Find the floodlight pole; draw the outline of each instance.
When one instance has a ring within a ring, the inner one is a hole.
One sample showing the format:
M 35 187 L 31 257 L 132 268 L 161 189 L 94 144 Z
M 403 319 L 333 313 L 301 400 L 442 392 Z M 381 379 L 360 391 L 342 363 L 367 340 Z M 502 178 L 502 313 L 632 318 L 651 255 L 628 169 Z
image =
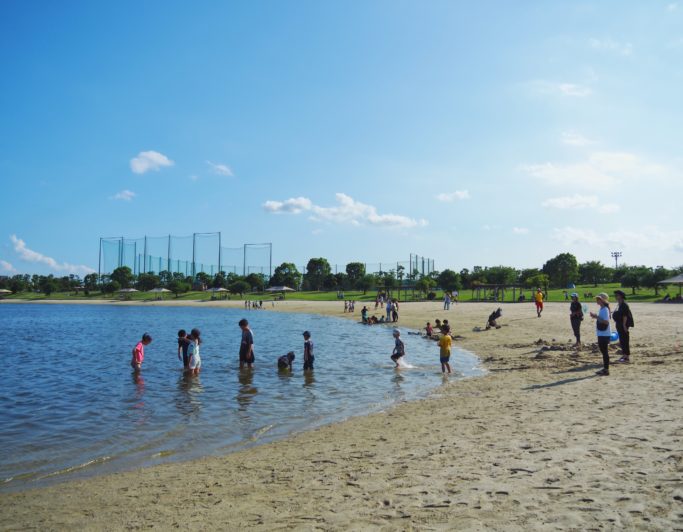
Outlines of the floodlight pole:
M 618 269 L 618 259 L 624 254 L 620 251 L 612 251 L 611 254 L 615 261 L 615 269 Z
M 143 254 L 144 252 L 143 261 L 143 272 L 141 273 L 147 273 L 147 237 L 145 234 L 144 239 L 144 249 Z
M 99 242 L 98 264 L 98 276 L 97 280 L 98 284 L 99 284 L 101 276 L 101 271 L 102 251 L 102 237 L 100 237 Z
M 196 258 L 196 233 L 193 233 L 192 262 L 192 274 L 193 280 L 196 276 L 196 266 L 195 262 Z
M 218 232 L 218 273 L 222 272 L 221 265 L 221 232 Z
M 172 268 L 171 261 L 171 237 L 170 233 L 168 237 L 167 254 L 167 270 L 170 274 Z

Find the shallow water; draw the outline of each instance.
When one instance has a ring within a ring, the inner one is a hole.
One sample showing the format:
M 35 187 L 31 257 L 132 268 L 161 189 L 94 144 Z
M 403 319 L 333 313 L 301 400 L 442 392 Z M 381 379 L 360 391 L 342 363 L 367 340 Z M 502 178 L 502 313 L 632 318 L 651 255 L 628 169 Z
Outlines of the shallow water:
M 0 321 L 9 337 L 5 343 L 6 369 L 0 394 L 0 490 L 19 489 L 72 478 L 227 452 L 342 419 L 379 410 L 400 401 L 423 397 L 442 383 L 437 345 L 402 330 L 410 369 L 394 370 L 389 356 L 394 345 L 390 326 L 366 327 L 345 319 L 308 315 L 210 308 L 71 305 L 0 305 Z M 177 355 L 177 329 L 202 329 L 202 373 L 196 378 L 184 376 Z M 254 330 L 256 361 L 253 371 L 239 371 L 237 355 L 241 334 L 236 322 L 247 316 Z M 131 349 L 145 330 L 154 337 L 153 343 L 146 347 L 142 374 L 134 376 L 129 366 Z M 477 359 L 469 353 L 455 350 L 452 359 L 456 378 L 481 374 Z M 315 372 L 302 372 L 302 330 L 310 329 L 315 345 Z M 277 372 L 276 359 L 291 349 L 298 356 L 292 374 Z

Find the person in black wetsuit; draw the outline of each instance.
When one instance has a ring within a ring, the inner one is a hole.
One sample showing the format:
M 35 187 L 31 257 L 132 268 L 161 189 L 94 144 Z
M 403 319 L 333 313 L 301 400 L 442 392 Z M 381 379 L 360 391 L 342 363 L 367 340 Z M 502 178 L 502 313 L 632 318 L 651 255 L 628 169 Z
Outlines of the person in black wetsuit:
M 626 296 L 623 291 L 618 290 L 614 292 L 617 300 L 617 307 L 612 314 L 619 337 L 620 346 L 622 351 L 622 357 L 616 362 L 623 363 L 630 363 L 630 330 L 634 325 L 633 317 L 629 306 L 626 302 Z

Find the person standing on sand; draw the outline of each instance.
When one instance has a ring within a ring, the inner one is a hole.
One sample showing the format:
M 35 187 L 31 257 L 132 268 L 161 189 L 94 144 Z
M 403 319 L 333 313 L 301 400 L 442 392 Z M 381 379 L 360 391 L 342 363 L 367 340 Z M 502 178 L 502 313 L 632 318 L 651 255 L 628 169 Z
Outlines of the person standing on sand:
M 570 321 L 573 332 L 576 339 L 575 347 L 579 349 L 581 348 L 580 333 L 581 321 L 582 323 L 584 317 L 582 307 L 579 302 L 577 293 L 571 293 L 570 316 Z
M 629 306 L 626 302 L 626 294 L 621 290 L 614 291 L 617 301 L 617 306 L 612 316 L 614 320 L 619 337 L 620 346 L 622 351 L 622 357 L 616 362 L 623 363 L 630 363 L 630 334 L 629 329 L 634 326 L 634 320 Z
M 249 327 L 248 321 L 246 319 L 242 319 L 237 323 L 242 331 L 241 343 L 239 353 L 239 361 L 240 369 L 244 369 L 245 363 L 250 370 L 255 359 L 253 348 L 254 341 L 253 334 Z
M 451 299 L 450 294 L 447 292 L 445 292 L 444 299 L 444 310 L 448 310 L 450 309 Z
M 609 346 L 611 334 L 610 325 L 610 317 L 609 296 L 605 293 L 601 293 L 595 298 L 599 308 L 599 313 L 590 313 L 591 318 L 596 320 L 596 329 L 598 345 L 603 358 L 603 369 L 596 373 L 601 376 L 609 376 Z
M 536 293 L 534 297 L 537 314 L 537 317 L 540 318 L 543 311 L 544 304 L 543 306 L 544 297 L 543 293 L 540 287 L 538 287 Z
M 387 297 L 385 311 L 386 309 L 386 321 L 390 321 L 392 316 L 392 303 L 391 299 Z

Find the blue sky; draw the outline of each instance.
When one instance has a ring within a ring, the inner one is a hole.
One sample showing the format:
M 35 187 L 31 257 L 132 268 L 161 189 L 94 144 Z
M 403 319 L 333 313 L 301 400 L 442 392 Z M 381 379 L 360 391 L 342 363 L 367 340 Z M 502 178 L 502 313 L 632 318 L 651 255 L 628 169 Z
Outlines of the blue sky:
M 302 265 L 311 256 L 325 256 L 333 263 L 407 260 L 411 251 L 435 258 L 437 269 L 501 264 L 535 267 L 561 251 L 610 263 L 609 251 L 621 249 L 625 263 L 674 266 L 683 263 L 683 228 L 680 205 L 683 191 L 683 97 L 683 2 L 371 2 L 42 2 L 4 1 L 0 6 L 0 171 L 4 199 L 0 221 L 0 272 L 82 273 L 96 267 L 99 236 L 179 235 L 221 230 L 225 245 L 273 241 L 275 262 L 290 260 Z

